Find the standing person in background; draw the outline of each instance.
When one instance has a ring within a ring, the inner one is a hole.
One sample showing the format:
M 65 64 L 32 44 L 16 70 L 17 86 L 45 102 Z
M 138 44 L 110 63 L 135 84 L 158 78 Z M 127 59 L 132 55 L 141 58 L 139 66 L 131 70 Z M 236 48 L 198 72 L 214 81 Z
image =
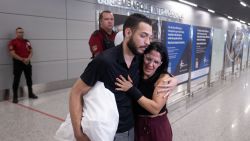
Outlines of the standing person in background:
M 111 11 L 102 11 L 99 16 L 99 30 L 94 31 L 91 36 L 89 40 L 89 42 L 90 50 L 92 54 L 92 58 L 96 57 L 98 54 L 107 49 L 115 46 L 114 44 L 114 40 L 117 32 L 113 31 L 114 23 L 114 17 Z
M 24 72 L 28 89 L 29 98 L 35 99 L 39 98 L 33 93 L 32 86 L 32 67 L 30 61 L 30 60 L 32 56 L 32 48 L 30 42 L 26 39 L 24 39 L 24 32 L 23 28 L 19 27 L 16 30 L 16 38 L 10 41 L 8 46 L 11 57 L 12 55 L 13 61 L 13 72 L 14 76 L 13 87 L 13 103 L 18 103 L 18 88 L 22 72 Z

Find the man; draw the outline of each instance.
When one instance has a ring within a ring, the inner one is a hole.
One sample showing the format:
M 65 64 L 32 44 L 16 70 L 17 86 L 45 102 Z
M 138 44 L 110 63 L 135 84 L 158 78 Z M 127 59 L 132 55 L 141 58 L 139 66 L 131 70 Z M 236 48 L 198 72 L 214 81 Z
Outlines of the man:
M 115 90 L 115 81 L 121 74 L 125 77 L 130 76 L 132 78 L 134 85 L 137 85 L 139 78 L 139 70 L 140 54 L 143 54 L 144 51 L 150 43 L 151 38 L 152 34 L 152 29 L 151 20 L 143 15 L 139 14 L 134 14 L 128 17 L 124 25 L 123 31 L 124 37 L 123 43 L 116 47 L 108 50 L 102 53 L 90 62 L 84 72 L 81 76 L 76 82 L 73 87 L 70 94 L 69 107 L 72 124 L 75 136 L 77 141 L 88 141 L 88 137 L 83 133 L 81 129 L 82 107 L 83 105 L 82 96 L 87 93 L 96 82 L 100 81 L 104 83 L 105 87 L 115 94 L 116 101 L 119 114 L 119 123 L 116 136 L 115 137 L 115 141 L 133 141 L 133 128 L 134 122 L 132 108 L 132 98 L 127 95 L 123 92 Z M 169 87 L 170 91 L 175 87 L 177 83 L 176 79 L 172 78 L 167 86 Z M 139 94 L 132 97 L 135 99 L 140 98 Z
M 30 60 L 32 56 L 32 48 L 30 42 L 26 39 L 24 39 L 24 32 L 23 28 L 19 27 L 16 30 L 16 38 L 10 41 L 9 44 L 9 52 L 13 59 L 13 72 L 14 76 L 13 87 L 13 103 L 18 103 L 18 88 L 22 72 L 24 72 L 28 89 L 29 98 L 35 99 L 39 98 L 33 93 L 32 86 L 32 77 L 31 79 L 32 73 L 32 67 L 30 61 Z
M 89 44 L 92 55 L 92 58 L 96 57 L 99 53 L 107 49 L 116 46 L 114 45 L 114 41 L 116 34 L 117 33 L 113 31 L 114 23 L 114 18 L 113 14 L 109 11 L 104 11 L 100 13 L 99 18 L 99 30 L 97 30 L 93 33 L 92 34 L 89 40 Z

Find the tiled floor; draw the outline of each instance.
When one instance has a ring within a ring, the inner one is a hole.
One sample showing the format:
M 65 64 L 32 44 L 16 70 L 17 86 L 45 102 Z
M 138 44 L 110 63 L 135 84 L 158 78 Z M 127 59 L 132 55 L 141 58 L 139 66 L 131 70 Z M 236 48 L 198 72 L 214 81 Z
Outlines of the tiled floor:
M 169 111 L 168 115 L 171 122 L 174 136 L 174 141 L 250 141 L 250 136 L 249 132 L 250 128 L 250 86 L 248 86 L 250 83 L 250 71 L 245 71 L 237 78 L 219 82 L 211 88 L 207 89 L 195 94 L 191 97 L 188 97 L 184 100 L 168 107 Z M 70 89 L 64 89 L 47 93 L 39 94 L 39 99 L 35 100 L 26 99 L 20 100 L 18 104 L 14 104 L 8 101 L 0 102 L 0 141 L 54 141 L 53 137 L 57 129 L 68 112 L 68 94 Z
M 3 141 L 54 141 L 53 137 L 57 129 L 62 122 L 63 119 L 65 118 L 68 111 L 68 97 L 69 89 L 62 90 L 41 94 L 39 96 L 39 100 L 34 100 L 26 99 L 20 100 L 18 104 L 14 104 L 10 102 L 6 101 L 4 102 L 0 102 L 0 140 Z
M 219 82 L 217 86 L 203 91 L 196 94 L 192 97 L 190 97 L 183 101 L 170 107 L 169 117 L 171 122 L 174 136 L 174 141 L 250 141 L 250 136 L 249 132 L 250 126 L 250 79 L 249 70 L 241 74 L 239 78 L 230 79 L 226 82 Z

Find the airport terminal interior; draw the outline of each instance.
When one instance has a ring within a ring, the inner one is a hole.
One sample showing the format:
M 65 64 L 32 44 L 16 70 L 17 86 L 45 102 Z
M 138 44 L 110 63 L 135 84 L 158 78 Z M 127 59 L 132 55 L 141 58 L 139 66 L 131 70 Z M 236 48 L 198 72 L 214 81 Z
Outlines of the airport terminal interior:
M 73 85 L 79 78 L 93 58 L 89 43 L 90 37 L 94 31 L 99 29 L 100 23 L 99 14 L 106 10 L 111 11 L 114 18 L 113 32 L 118 34 L 126 19 L 133 13 L 143 14 L 152 20 L 152 35 L 154 41 L 162 42 L 165 46 L 169 57 L 168 71 L 179 83 L 168 98 L 166 104 L 168 111 L 167 115 L 171 125 L 173 136 L 173 141 L 250 141 L 250 29 L 250 2 L 246 0 L 118 0 L 0 0 L 0 17 L 1 21 L 0 32 L 0 141 L 57 141 L 55 137 L 56 132 L 69 113 L 69 96 Z M 32 56 L 30 60 L 33 85 L 31 91 L 26 82 L 26 74 L 22 74 L 17 92 L 13 89 L 15 60 L 12 59 L 14 42 L 9 42 L 17 36 L 20 26 L 27 42 L 26 49 L 32 48 Z M 18 101 L 13 101 L 14 93 L 18 93 Z

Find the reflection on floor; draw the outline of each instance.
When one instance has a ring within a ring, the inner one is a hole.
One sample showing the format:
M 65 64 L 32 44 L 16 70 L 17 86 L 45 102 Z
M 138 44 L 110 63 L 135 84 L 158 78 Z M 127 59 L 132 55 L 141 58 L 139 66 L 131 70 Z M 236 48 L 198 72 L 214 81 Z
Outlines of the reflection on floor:
M 168 107 L 169 111 L 168 116 L 172 125 L 174 137 L 174 141 L 250 141 L 250 136 L 249 132 L 250 126 L 250 85 L 249 87 L 250 81 L 249 71 L 241 73 L 240 77 L 217 83 L 214 87 L 204 90 L 195 94 L 194 95 Z M 3 141 L 54 141 L 53 137 L 55 132 L 66 116 L 68 112 L 68 96 L 70 89 L 65 89 L 41 94 L 39 94 L 39 100 L 32 100 L 25 98 L 20 100 L 18 105 L 7 101 L 0 102 L 0 139 Z

